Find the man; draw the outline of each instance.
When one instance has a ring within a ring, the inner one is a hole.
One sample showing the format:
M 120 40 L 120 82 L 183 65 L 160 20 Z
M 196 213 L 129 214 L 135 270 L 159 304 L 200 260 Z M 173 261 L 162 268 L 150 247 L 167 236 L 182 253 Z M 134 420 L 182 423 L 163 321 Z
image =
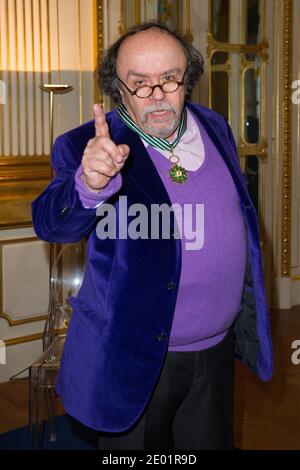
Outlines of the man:
M 161 25 L 147 23 L 131 30 L 110 47 L 100 67 L 100 85 L 119 105 L 119 109 L 105 115 L 98 104 L 94 106 L 95 120 L 68 132 L 56 140 L 52 157 L 56 175 L 52 183 L 33 204 L 34 225 L 39 238 L 53 242 L 76 242 L 87 236 L 88 249 L 86 273 L 78 298 L 73 299 L 73 314 L 68 331 L 57 387 L 67 412 L 86 425 L 101 431 L 100 449 L 232 449 L 232 410 L 234 353 L 264 380 L 269 380 L 272 372 L 272 357 L 267 306 L 264 288 L 256 215 L 241 172 L 232 133 L 223 117 L 208 109 L 188 102 L 186 96 L 201 75 L 203 62 L 201 56 L 190 44 Z M 175 220 L 170 217 L 166 227 L 157 226 L 156 209 L 165 207 L 174 207 Z M 140 212 L 137 223 L 133 216 Z

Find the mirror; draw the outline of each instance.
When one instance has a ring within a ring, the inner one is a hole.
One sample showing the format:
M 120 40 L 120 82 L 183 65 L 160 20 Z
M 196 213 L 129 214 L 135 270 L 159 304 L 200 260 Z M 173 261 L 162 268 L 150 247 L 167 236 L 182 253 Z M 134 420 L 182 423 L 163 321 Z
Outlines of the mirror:
M 230 9 L 229 0 L 211 0 L 211 31 L 214 38 L 216 41 L 228 43 L 229 41 L 229 13 Z
M 228 121 L 228 108 L 229 110 L 228 102 L 229 98 L 228 93 L 228 76 L 227 72 L 223 71 L 213 71 L 211 74 L 211 85 L 212 95 L 211 93 L 212 109 L 213 109 L 224 116 Z
M 127 29 L 139 23 L 155 20 L 166 24 L 173 32 L 174 30 L 183 32 L 184 30 L 183 20 L 184 16 L 185 2 L 179 0 L 157 1 L 159 0 L 143 1 L 143 0 L 132 2 L 132 0 L 123 0 L 124 24 L 125 28 Z
M 255 208 L 258 214 L 259 198 L 259 158 L 253 155 L 249 155 L 245 157 L 245 171 L 247 186 L 250 196 Z
M 260 0 L 242 0 L 237 4 L 236 14 L 238 15 L 241 26 L 241 34 L 239 34 L 240 38 L 233 41 L 230 37 L 230 14 L 235 7 L 233 0 L 211 0 L 210 4 L 211 12 L 211 31 L 213 36 L 216 41 L 227 43 L 233 42 L 237 42 L 250 45 L 257 44 L 261 40 L 260 27 Z
M 245 23 L 246 39 L 246 44 L 257 44 L 261 40 L 260 35 L 260 0 L 247 0 L 245 3 L 247 4 L 245 14 L 246 14 Z
M 214 65 L 220 65 L 225 64 L 228 60 L 228 54 L 229 53 L 225 52 L 218 51 L 214 53 L 211 60 L 211 64 Z
M 260 127 L 260 67 L 251 68 L 253 67 L 247 69 L 244 75 L 244 100 L 245 105 L 244 112 L 245 113 L 244 132 L 246 142 L 253 144 L 257 144 L 260 139 L 259 131 Z

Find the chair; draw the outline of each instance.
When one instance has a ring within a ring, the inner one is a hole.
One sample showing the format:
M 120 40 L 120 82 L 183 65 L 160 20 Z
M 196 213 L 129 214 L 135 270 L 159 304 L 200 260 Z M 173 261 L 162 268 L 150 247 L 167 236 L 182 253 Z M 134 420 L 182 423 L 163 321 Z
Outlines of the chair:
M 43 352 L 40 358 L 29 367 L 29 419 L 31 448 L 42 448 L 44 425 L 44 419 L 48 417 L 49 429 L 49 441 L 55 442 L 57 438 L 55 426 L 55 379 L 59 367 L 65 339 L 66 331 L 72 312 L 69 300 L 71 296 L 76 296 L 82 283 L 85 265 L 85 245 L 83 241 L 75 244 L 52 245 L 53 265 L 51 271 L 49 305 L 43 336 Z

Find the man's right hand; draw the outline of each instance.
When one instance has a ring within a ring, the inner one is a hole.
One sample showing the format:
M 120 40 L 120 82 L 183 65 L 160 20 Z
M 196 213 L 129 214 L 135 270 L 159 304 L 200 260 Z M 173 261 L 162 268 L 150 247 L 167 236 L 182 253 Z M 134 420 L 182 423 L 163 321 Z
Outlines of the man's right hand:
M 130 151 L 129 146 L 125 144 L 116 145 L 110 138 L 109 131 L 104 112 L 99 104 L 94 104 L 95 132 L 95 137 L 89 140 L 83 154 L 82 163 L 83 174 L 82 177 L 88 189 L 93 192 L 97 192 L 103 189 L 113 177 L 117 175 L 123 167 Z

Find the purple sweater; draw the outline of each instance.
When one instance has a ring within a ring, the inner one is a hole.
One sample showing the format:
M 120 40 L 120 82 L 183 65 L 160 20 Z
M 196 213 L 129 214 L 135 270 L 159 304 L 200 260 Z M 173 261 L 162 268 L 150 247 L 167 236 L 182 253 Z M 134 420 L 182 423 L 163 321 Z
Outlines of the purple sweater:
M 204 204 L 204 226 L 198 227 L 204 234 L 203 248 L 196 250 L 187 250 L 187 240 L 183 230 L 181 239 L 182 247 L 182 264 L 181 277 L 169 344 L 169 351 L 196 351 L 212 347 L 223 339 L 239 312 L 243 290 L 246 261 L 246 242 L 245 227 L 238 196 L 233 180 L 222 158 L 202 127 L 198 124 L 205 150 L 205 161 L 197 171 L 188 171 L 189 177 L 185 184 L 179 185 L 173 183 L 168 176 L 169 162 L 155 149 L 148 147 L 148 151 L 157 169 L 169 195 L 171 203 L 188 204 L 193 204 L 193 219 L 195 222 L 195 204 Z
M 187 182 L 181 185 L 173 184 L 168 175 L 169 161 L 155 149 L 148 146 L 147 150 L 159 174 L 173 204 L 192 204 L 192 221 L 195 221 L 195 204 L 201 204 L 204 209 L 204 223 L 198 224 L 197 229 L 204 237 L 203 247 L 199 249 L 187 249 L 187 244 L 194 241 L 186 238 L 183 229 L 181 238 L 182 248 L 182 266 L 180 283 L 168 349 L 172 351 L 196 351 L 212 347 L 223 339 L 239 312 L 244 281 L 246 258 L 246 239 L 244 222 L 240 207 L 238 194 L 231 176 L 222 158 L 202 127 L 198 124 L 205 150 L 205 161 L 197 171 L 190 171 Z M 75 177 L 77 190 L 85 207 L 95 207 L 95 203 L 105 200 L 118 191 L 122 183 L 122 179 L 119 173 L 100 194 L 92 194 L 88 192 L 80 177 L 82 171 L 80 166 Z M 186 220 L 185 213 L 181 221 Z

